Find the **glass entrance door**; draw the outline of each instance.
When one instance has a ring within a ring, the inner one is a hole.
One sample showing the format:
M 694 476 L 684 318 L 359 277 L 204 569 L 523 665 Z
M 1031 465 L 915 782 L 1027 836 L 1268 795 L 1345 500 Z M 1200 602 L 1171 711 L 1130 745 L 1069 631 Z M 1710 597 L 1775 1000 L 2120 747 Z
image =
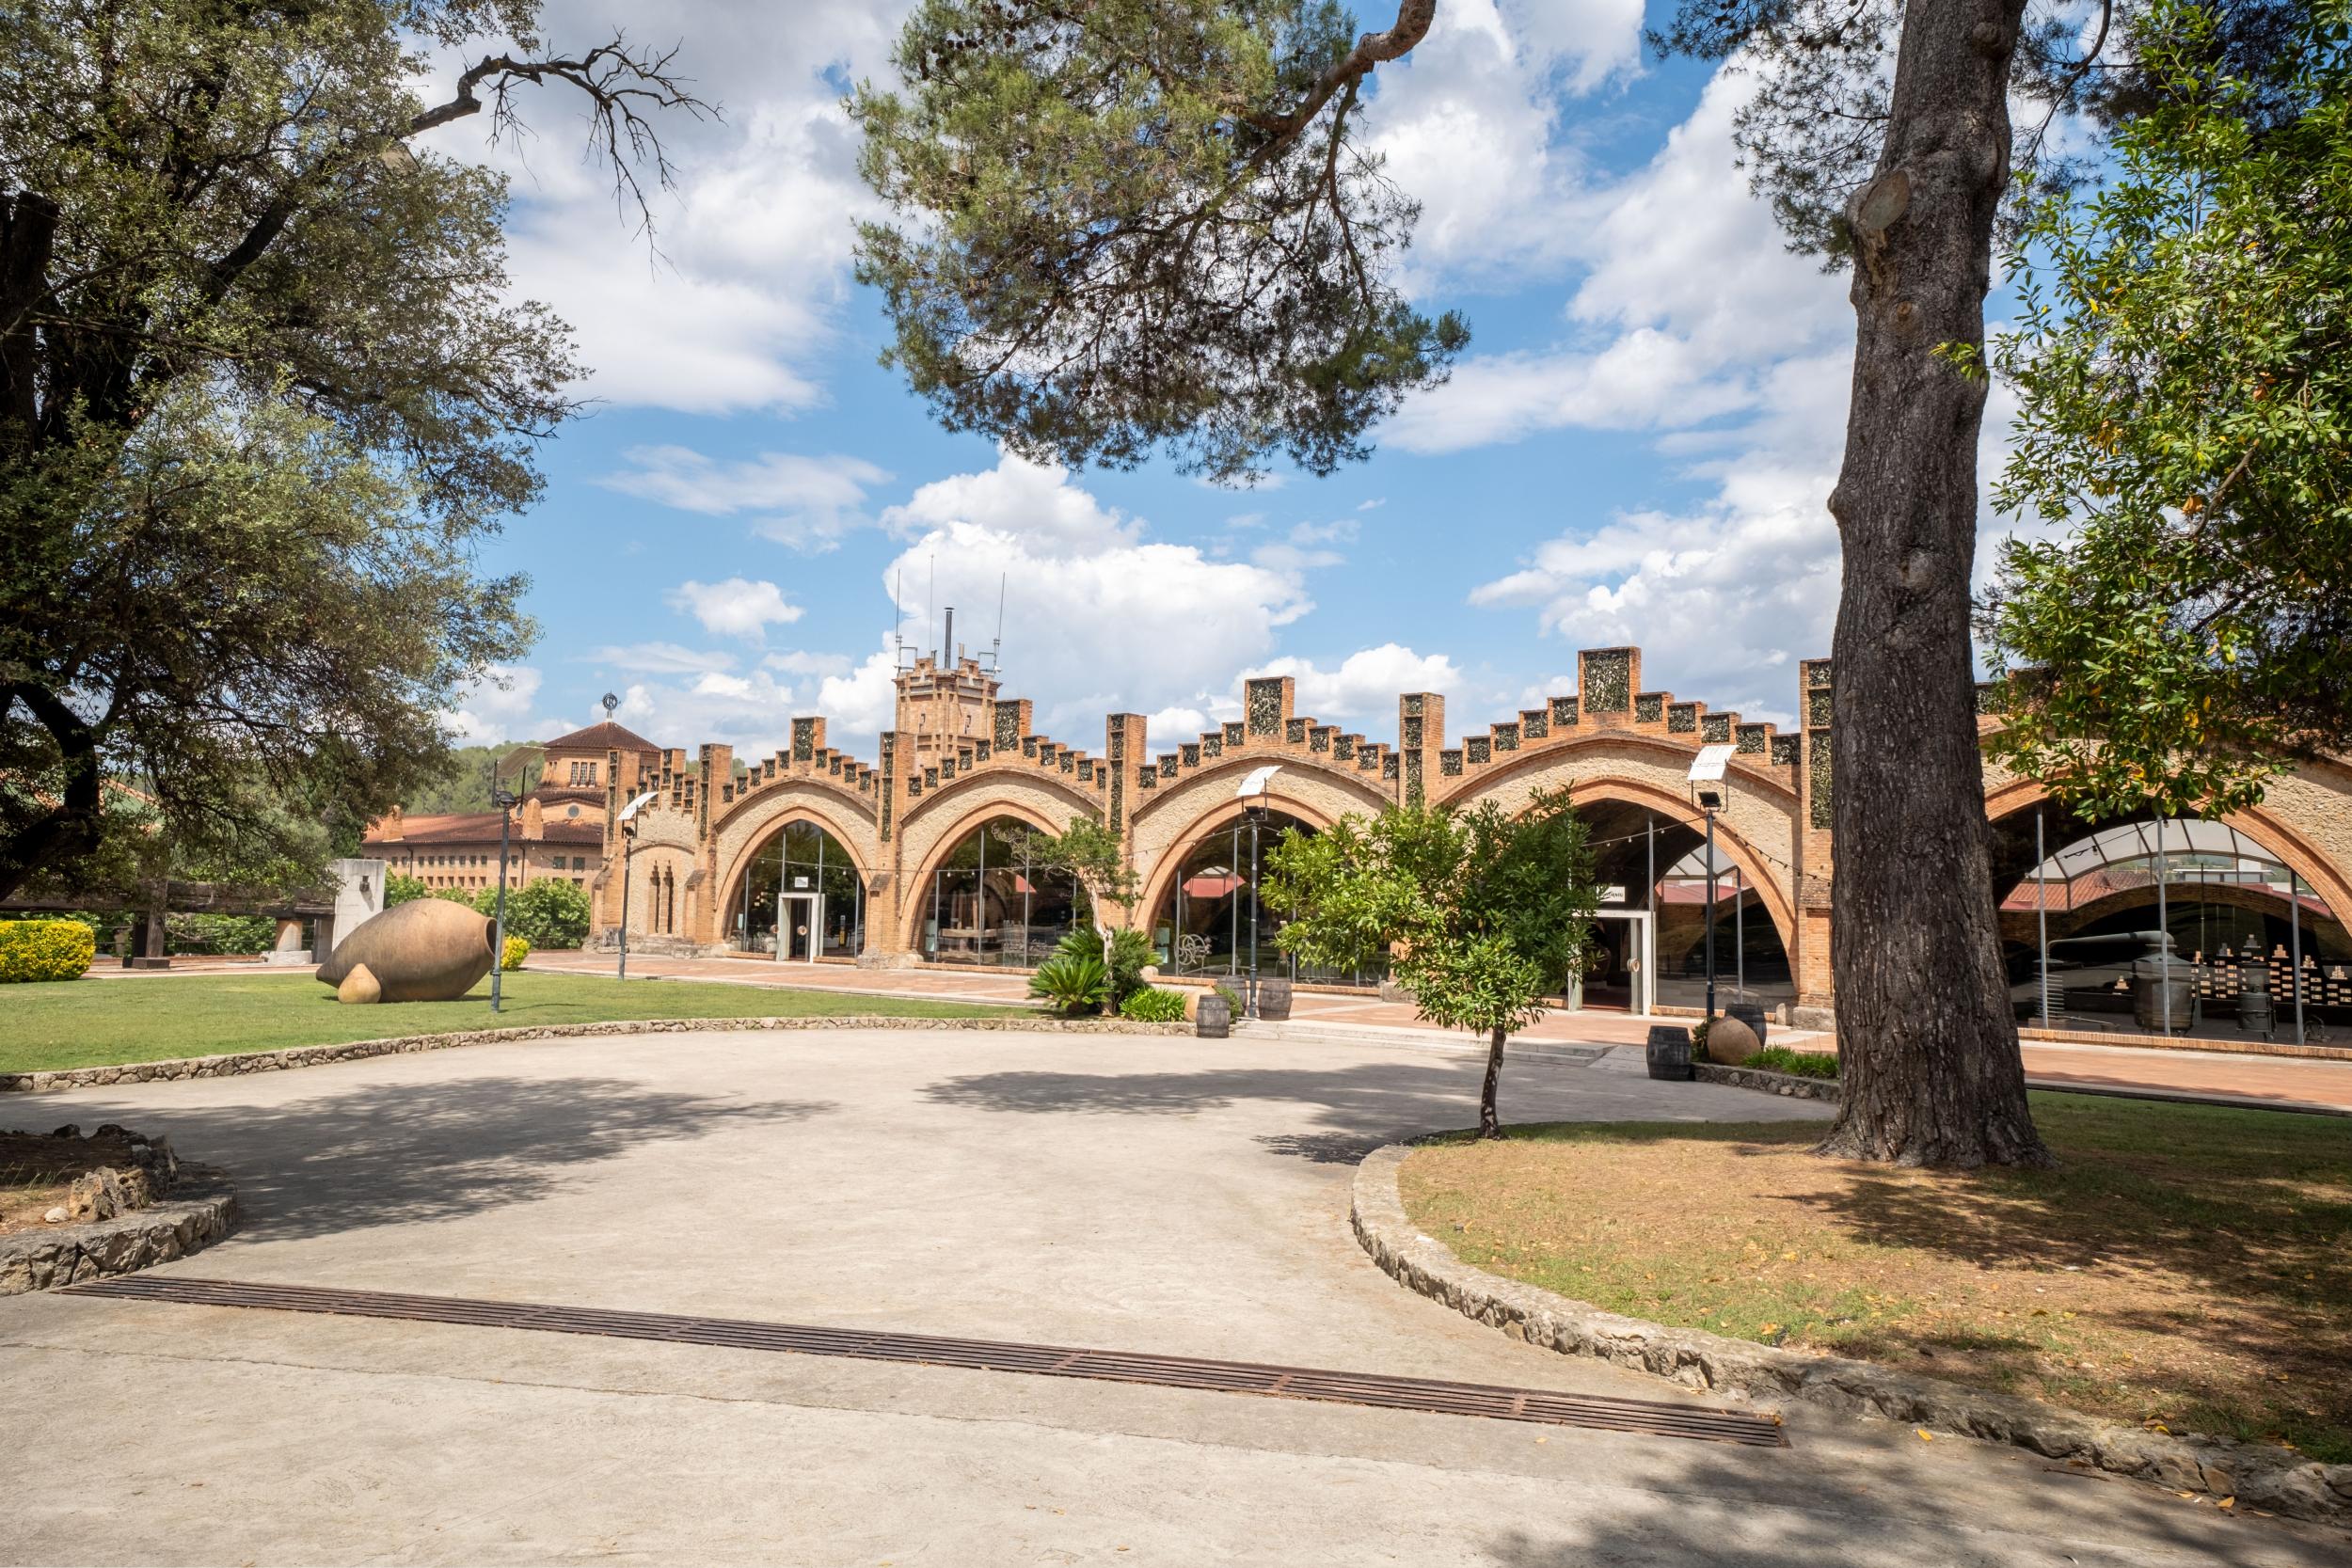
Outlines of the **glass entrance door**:
M 814 962 L 821 941 L 822 924 L 822 900 L 819 895 L 786 893 L 778 895 L 778 932 L 774 957 L 779 961 Z

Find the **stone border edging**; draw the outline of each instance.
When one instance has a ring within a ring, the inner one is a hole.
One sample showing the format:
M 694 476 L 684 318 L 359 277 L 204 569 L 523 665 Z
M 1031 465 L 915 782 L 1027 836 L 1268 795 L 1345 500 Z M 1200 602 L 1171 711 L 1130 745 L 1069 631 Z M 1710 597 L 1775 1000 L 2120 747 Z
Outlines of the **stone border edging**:
M 0 1075 L 0 1092 L 31 1092 L 280 1070 L 389 1055 L 485 1044 L 641 1033 L 880 1029 L 1011 1030 L 1132 1035 L 1190 1035 L 1192 1023 L 1152 1023 L 1122 1019 L 970 1018 L 927 1018 L 889 1015 L 855 1015 L 845 1017 L 680 1018 L 542 1025 L 443 1033 L 235 1053 Z
M 2168 1435 L 2080 1416 L 2034 1400 L 1976 1389 L 1869 1363 L 1805 1354 L 1630 1318 L 1478 1270 L 1415 1228 L 1402 1207 L 1396 1173 L 1413 1146 L 1395 1144 L 1366 1155 L 1354 1180 L 1351 1223 L 1360 1245 L 1399 1284 L 1525 1342 L 1563 1354 L 1590 1356 L 1698 1388 L 1791 1399 L 2030 1449 L 2048 1457 L 2185 1491 L 2226 1497 L 2282 1514 L 2341 1525 L 2352 1522 L 2352 1465 L 2325 1465 L 2265 1447 L 2199 1435 Z
M 126 1274 L 187 1256 L 231 1234 L 239 1221 L 236 1189 L 224 1170 L 210 1166 L 183 1164 L 172 1193 L 152 1205 L 106 1220 L 0 1237 L 0 1297 L 49 1289 L 93 1278 Z
M 1692 1063 L 1694 1080 L 1795 1098 L 1802 1098 L 1835 1102 L 1840 1098 L 1837 1080 L 1821 1080 L 1741 1066 L 1730 1066 L 1708 1062 Z

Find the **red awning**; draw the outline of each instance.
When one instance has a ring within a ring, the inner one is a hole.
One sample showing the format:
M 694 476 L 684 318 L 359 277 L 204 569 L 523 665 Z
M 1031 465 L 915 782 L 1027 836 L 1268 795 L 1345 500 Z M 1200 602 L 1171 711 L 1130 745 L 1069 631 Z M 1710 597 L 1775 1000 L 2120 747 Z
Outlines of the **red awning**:
M 1182 884 L 1186 898 L 1200 900 L 1214 900 L 1237 891 L 1245 885 L 1245 879 L 1233 873 L 1198 875 Z

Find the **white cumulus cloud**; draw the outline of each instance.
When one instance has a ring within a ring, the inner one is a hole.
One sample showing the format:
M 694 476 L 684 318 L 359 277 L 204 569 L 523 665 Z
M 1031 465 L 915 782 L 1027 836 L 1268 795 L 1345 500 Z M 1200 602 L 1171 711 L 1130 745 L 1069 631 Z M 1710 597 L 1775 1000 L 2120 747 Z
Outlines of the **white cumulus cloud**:
M 766 579 L 753 580 L 738 576 L 712 584 L 689 579 L 667 596 L 672 607 L 692 616 L 711 635 L 764 641 L 765 628 L 771 624 L 788 624 L 802 618 L 803 609 L 787 602 L 778 585 Z

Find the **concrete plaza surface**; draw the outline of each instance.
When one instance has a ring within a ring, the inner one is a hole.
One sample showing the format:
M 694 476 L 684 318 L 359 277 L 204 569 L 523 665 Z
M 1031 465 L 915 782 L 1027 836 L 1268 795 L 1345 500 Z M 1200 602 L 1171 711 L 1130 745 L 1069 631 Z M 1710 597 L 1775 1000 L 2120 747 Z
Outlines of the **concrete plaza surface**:
M 1037 1563 L 1760 1564 L 2336 1563 L 2346 1538 L 2317 1528 L 2225 1514 L 2155 1488 L 2068 1473 L 2028 1454 L 1792 1406 L 1783 1450 L 1165 1388 L 594 1338 L 42 1294 L 0 1302 L 13 1465 L 0 1558 L 7 1562 L 533 1562 Z M 1383 1141 L 1472 1120 L 1476 1061 L 1366 1043 L 921 1032 L 659 1035 L 497 1045 L 242 1078 L 153 1084 L 12 1099 L 10 1122 L 126 1122 L 236 1174 L 248 1215 L 239 1237 L 160 1274 L 675 1312 L 1263 1361 L 1673 1401 L 1690 1398 L 1654 1379 L 1529 1349 L 1400 1289 L 1363 1257 L 1346 1225 L 1354 1160 Z M 1652 1084 L 1628 1052 L 1590 1066 L 1518 1063 L 1504 1080 L 1505 1117 L 1815 1117 L 1826 1108 L 1709 1085 Z

